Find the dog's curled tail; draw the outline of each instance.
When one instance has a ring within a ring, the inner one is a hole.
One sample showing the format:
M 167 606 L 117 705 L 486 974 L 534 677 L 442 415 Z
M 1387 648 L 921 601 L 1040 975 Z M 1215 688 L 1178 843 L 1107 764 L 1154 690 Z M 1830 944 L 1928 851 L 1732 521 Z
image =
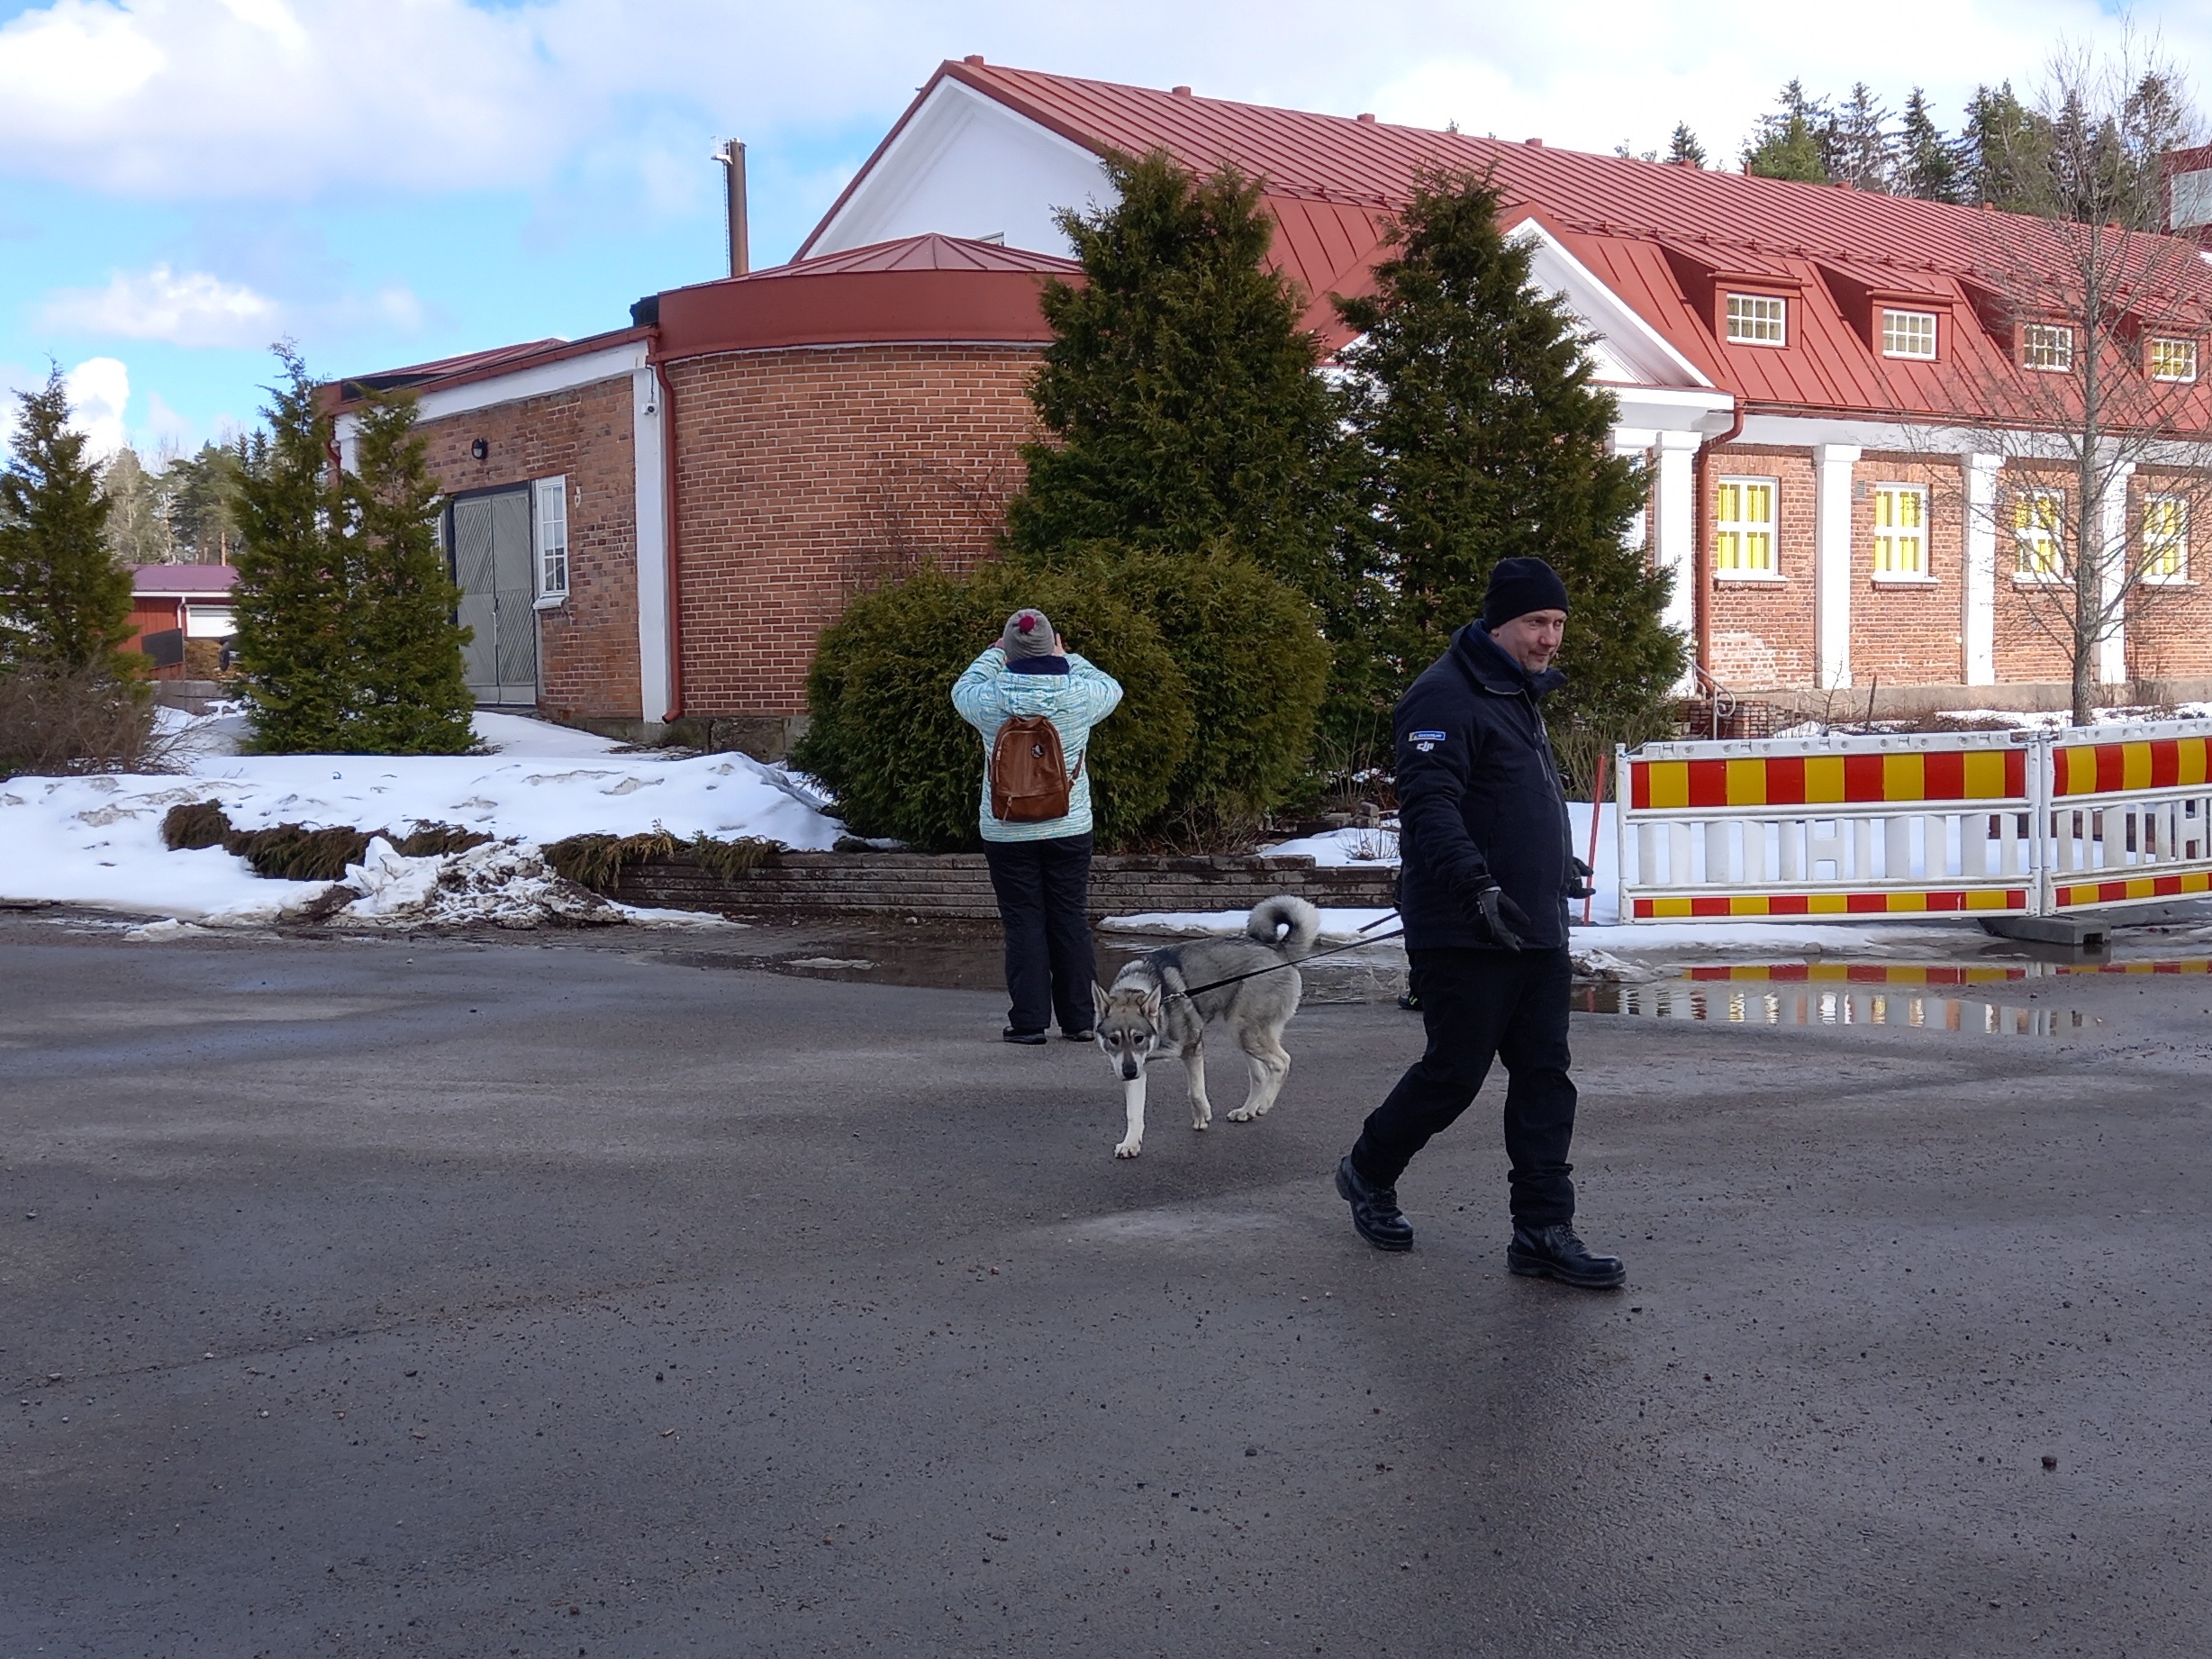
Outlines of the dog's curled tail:
M 1292 895 L 1279 894 L 1262 901 L 1251 911 L 1247 927 L 1247 937 L 1280 951 L 1288 961 L 1299 961 L 1310 951 L 1320 931 L 1320 914 L 1310 902 Z

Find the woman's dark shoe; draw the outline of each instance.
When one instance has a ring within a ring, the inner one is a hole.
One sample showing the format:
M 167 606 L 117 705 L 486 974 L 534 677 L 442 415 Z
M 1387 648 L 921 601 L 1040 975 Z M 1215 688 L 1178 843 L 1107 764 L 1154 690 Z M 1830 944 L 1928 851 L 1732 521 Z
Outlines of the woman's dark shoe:
M 1340 1162 L 1336 1174 L 1336 1191 L 1350 1204 L 1355 1228 L 1364 1238 L 1379 1249 L 1398 1253 L 1411 1249 L 1414 1231 L 1398 1207 L 1394 1187 L 1374 1187 L 1361 1175 L 1348 1154 Z
M 1508 1266 L 1516 1275 L 1549 1277 L 1565 1284 L 1584 1288 L 1615 1288 L 1625 1283 L 1625 1264 L 1618 1256 L 1592 1255 L 1569 1223 L 1560 1223 L 1540 1228 L 1517 1225 L 1507 1253 Z
M 1002 1038 L 1003 1042 L 1026 1046 L 1044 1046 L 1048 1040 L 1047 1033 L 1043 1030 L 1019 1031 L 1010 1027 L 1002 1030 Z

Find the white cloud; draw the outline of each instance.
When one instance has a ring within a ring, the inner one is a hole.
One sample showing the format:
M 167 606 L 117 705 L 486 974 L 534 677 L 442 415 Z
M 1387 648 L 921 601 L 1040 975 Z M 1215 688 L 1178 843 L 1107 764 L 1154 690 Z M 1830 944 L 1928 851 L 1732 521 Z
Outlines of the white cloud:
M 161 341 L 185 347 L 253 347 L 269 345 L 283 331 L 282 313 L 276 303 L 249 288 L 203 272 L 177 272 L 166 265 L 158 265 L 141 274 L 116 273 L 104 289 L 61 289 L 50 295 L 41 313 L 41 326 L 78 333 Z
M 86 435 L 92 458 L 102 461 L 122 448 L 127 440 L 124 415 L 131 391 L 126 364 L 113 358 L 96 357 L 81 362 L 63 377 L 71 405 L 71 428 Z
M 2059 38 L 2111 41 L 2124 25 L 2094 0 L 1866 0 L 1843 27 L 1814 33 L 1782 26 L 1765 0 L 1604 0 L 1538 7 L 1492 0 L 1368 0 L 1349 29 L 1339 0 L 1193 7 L 1185 0 L 1127 0 L 1120 6 L 1038 5 L 1031 0 L 848 0 L 801 7 L 754 0 L 550 0 L 491 8 L 456 0 L 57 0 L 0 26 L 0 169 L 122 193 L 190 198 L 303 196 L 345 186 L 445 193 L 535 186 L 613 152 L 635 158 L 639 194 L 668 202 L 694 195 L 638 137 L 669 122 L 745 136 L 766 153 L 802 141 L 870 141 L 939 59 L 975 50 L 1009 63 L 1152 85 L 1191 82 L 1203 94 L 1440 123 L 1591 147 L 1660 144 L 1676 120 L 1688 120 L 1716 154 L 1730 153 L 1782 81 L 1796 74 L 1817 90 L 1840 92 L 1862 77 L 1893 103 L 1920 80 L 1951 117 L 1978 80 L 2030 80 Z M 2166 49 L 2184 64 L 2212 50 L 2212 15 L 2177 2 L 2163 23 Z M 2136 23 L 2153 32 L 2162 20 L 2139 7 Z

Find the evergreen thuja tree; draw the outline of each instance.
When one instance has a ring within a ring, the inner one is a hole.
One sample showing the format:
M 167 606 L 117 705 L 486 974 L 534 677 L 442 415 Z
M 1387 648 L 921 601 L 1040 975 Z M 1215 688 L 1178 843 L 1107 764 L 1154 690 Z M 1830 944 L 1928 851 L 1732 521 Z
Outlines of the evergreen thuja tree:
M 267 430 L 246 443 L 236 504 L 240 524 L 235 646 L 252 712 L 255 750 L 266 753 L 332 752 L 343 748 L 357 700 L 358 675 L 349 621 L 349 576 L 341 528 L 345 513 L 331 458 L 335 425 L 297 353 L 287 346 L 277 349 L 286 381 L 271 391 Z
M 139 659 L 121 648 L 132 635 L 131 573 L 112 558 L 106 541 L 111 506 L 86 452 L 86 437 L 68 429 L 69 403 L 63 378 L 56 367 L 41 391 L 18 394 L 18 416 L 8 463 L 0 471 L 0 665 L 67 674 L 86 671 L 116 683 L 134 679 Z
M 427 469 L 425 441 L 414 429 L 415 400 L 411 393 L 372 397 L 359 418 L 355 438 L 357 469 L 340 483 L 347 505 L 350 656 L 358 672 L 340 747 L 349 751 L 392 754 L 456 754 L 472 744 L 473 698 L 465 682 L 462 652 L 468 633 L 454 621 L 458 597 L 431 528 L 439 492 Z
M 1670 585 L 1626 539 L 1646 497 L 1641 466 L 1610 451 L 1615 399 L 1591 385 L 1586 340 L 1564 304 L 1532 286 L 1529 248 L 1500 234 L 1498 191 L 1481 177 L 1433 172 L 1419 178 L 1372 297 L 1337 301 L 1345 323 L 1365 338 L 1343 356 L 1355 389 L 1353 424 L 1368 458 L 1376 563 L 1389 596 L 1378 626 L 1399 689 L 1446 648 L 1452 632 L 1478 615 L 1491 571 L 1506 556 L 1538 556 L 1559 570 L 1573 599 L 1573 618 L 1559 663 L 1571 683 L 1549 705 L 1555 730 L 1576 726 L 1600 739 L 1641 737 L 1682 670 L 1683 642 L 1661 621 Z
M 1032 400 L 1048 439 L 1025 448 L 1028 485 L 1009 507 L 1008 541 L 1017 553 L 1051 557 L 1089 542 L 1113 541 L 1138 550 L 1189 553 L 1226 541 L 1325 605 L 1328 563 L 1342 511 L 1341 441 L 1331 389 L 1317 372 L 1319 343 L 1298 325 L 1304 299 L 1266 260 L 1275 228 L 1256 182 L 1227 169 L 1200 181 L 1159 151 L 1140 159 L 1110 156 L 1105 164 L 1119 200 L 1090 214 L 1064 211 L 1058 221 L 1083 265 L 1083 284 L 1047 284 L 1042 307 L 1055 335 L 1032 386 Z

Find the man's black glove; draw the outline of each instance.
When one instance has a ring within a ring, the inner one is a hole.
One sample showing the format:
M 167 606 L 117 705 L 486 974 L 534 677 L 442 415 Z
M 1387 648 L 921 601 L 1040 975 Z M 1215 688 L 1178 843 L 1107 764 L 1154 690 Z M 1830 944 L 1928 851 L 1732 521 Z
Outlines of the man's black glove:
M 1594 874 L 1592 867 L 1580 858 L 1570 857 L 1571 871 L 1565 894 L 1571 898 L 1587 898 L 1594 895 L 1594 888 L 1591 884 Z
M 1525 911 L 1493 882 L 1479 889 L 1475 896 L 1481 920 L 1494 944 L 1509 950 L 1518 951 L 1523 947 L 1520 933 L 1532 929 L 1532 925 Z

